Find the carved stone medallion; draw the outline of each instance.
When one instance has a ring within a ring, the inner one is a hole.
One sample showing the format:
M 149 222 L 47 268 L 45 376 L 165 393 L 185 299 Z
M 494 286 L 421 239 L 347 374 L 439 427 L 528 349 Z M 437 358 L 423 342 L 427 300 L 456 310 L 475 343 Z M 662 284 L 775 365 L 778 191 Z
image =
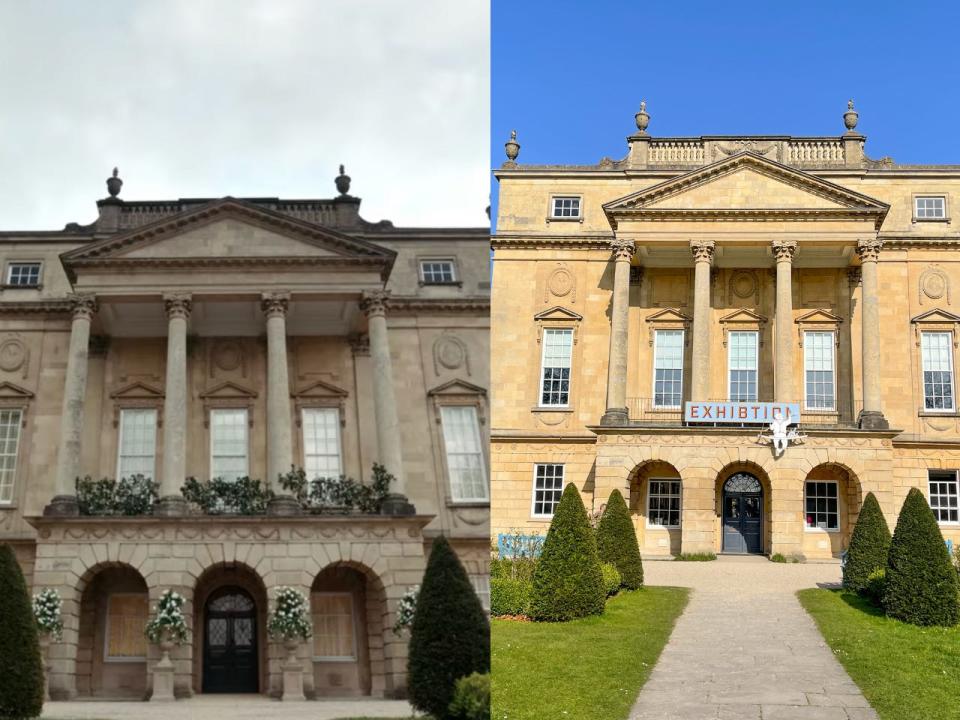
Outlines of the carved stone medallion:
M 434 343 L 433 350 L 436 375 L 440 375 L 442 369 L 451 370 L 457 370 L 466 365 L 467 374 L 470 374 L 469 370 L 468 353 L 466 345 L 457 337 L 449 334 L 445 334 L 438 337 Z
M 922 305 L 925 298 L 935 300 L 946 299 L 946 304 L 950 305 L 949 290 L 949 280 L 946 274 L 938 268 L 929 268 L 922 273 L 920 280 L 920 295 L 919 300 Z
M 242 364 L 243 358 L 242 348 L 238 342 L 230 340 L 216 342 L 213 351 L 213 360 L 216 367 L 223 371 L 234 371 L 240 368 Z
M 747 271 L 740 270 L 732 273 L 729 282 L 729 287 L 732 301 L 734 297 L 741 299 L 753 298 L 756 294 L 757 288 L 757 278 L 754 273 Z
M 7 372 L 13 372 L 20 369 L 26 361 L 27 355 L 27 349 L 23 342 L 18 339 L 12 338 L 0 343 L 0 369 Z

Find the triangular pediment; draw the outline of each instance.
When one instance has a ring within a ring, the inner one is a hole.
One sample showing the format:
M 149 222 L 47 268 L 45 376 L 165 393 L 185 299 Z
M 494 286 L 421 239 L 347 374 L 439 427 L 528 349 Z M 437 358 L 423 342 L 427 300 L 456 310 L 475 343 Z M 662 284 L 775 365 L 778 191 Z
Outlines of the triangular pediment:
M 657 322 L 661 323 L 670 322 L 686 323 L 691 322 L 691 318 L 678 310 L 673 308 L 666 308 L 646 317 L 646 322 Z
M 318 380 L 303 387 L 292 394 L 292 397 L 301 399 L 322 398 L 342 398 L 348 396 L 348 392 L 334 385 Z
M 832 219 L 851 216 L 874 219 L 878 227 L 889 207 L 883 202 L 807 173 L 781 164 L 749 152 L 744 152 L 605 204 L 604 209 L 616 228 L 616 219 L 634 215 L 660 217 L 715 215 L 742 218 L 779 218 L 796 215 Z
M 534 320 L 574 320 L 579 321 L 583 319 L 582 315 L 560 306 L 556 306 L 539 313 L 534 316 Z
M 960 323 L 960 316 L 954 314 L 945 310 L 937 308 L 928 311 L 916 316 L 911 319 L 911 323 Z
M 34 397 L 34 393 L 24 388 L 9 382 L 0 382 L 0 399 L 29 399 Z
M 455 379 L 444 383 L 428 391 L 428 396 L 448 396 L 455 395 L 459 396 L 466 395 L 486 395 L 486 390 L 478 386 L 463 380 Z
M 814 323 L 838 324 L 843 322 L 843 318 L 830 312 L 823 308 L 810 311 L 795 319 L 795 323 L 805 323 L 803 324 Z
M 135 382 L 121 387 L 110 394 L 111 399 L 162 399 L 164 395 L 163 391 L 158 388 L 142 382 Z
M 257 392 L 249 388 L 244 387 L 230 381 L 225 381 L 201 393 L 199 397 L 205 399 L 234 399 L 238 398 L 251 399 L 259 396 Z
M 91 243 L 61 256 L 66 267 L 97 261 L 182 261 L 224 258 L 276 258 L 280 257 L 318 259 L 392 259 L 395 255 L 392 251 L 328 228 L 301 220 L 240 200 L 228 197 L 103 240 Z
M 751 310 L 743 308 L 731 313 L 720 318 L 719 322 L 724 323 L 738 323 L 761 324 L 767 322 L 767 318 Z

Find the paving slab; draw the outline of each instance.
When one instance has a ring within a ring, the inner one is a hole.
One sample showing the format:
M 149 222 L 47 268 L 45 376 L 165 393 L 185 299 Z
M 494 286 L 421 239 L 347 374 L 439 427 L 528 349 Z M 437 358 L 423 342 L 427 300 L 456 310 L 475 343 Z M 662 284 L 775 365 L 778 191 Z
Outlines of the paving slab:
M 794 594 L 801 588 L 839 586 L 841 571 L 838 563 L 779 564 L 757 556 L 721 556 L 714 562 L 645 562 L 646 584 L 691 587 L 690 601 L 630 714 L 630 720 L 875 720 L 877 716 L 833 654 Z

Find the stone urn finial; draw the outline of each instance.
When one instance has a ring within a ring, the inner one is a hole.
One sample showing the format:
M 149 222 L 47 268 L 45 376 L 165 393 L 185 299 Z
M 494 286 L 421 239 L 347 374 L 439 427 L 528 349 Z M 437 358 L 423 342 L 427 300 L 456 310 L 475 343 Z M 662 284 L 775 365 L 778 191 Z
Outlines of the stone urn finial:
M 854 108 L 854 102 L 852 99 L 848 101 L 848 107 L 843 117 L 846 128 L 849 133 L 853 133 L 858 121 L 858 113 Z
M 124 181 L 118 177 L 118 168 L 115 167 L 112 172 L 112 176 L 106 180 L 107 187 L 110 197 L 115 198 L 119 195 Z
M 635 119 L 639 134 L 644 135 L 646 134 L 646 130 L 649 124 L 650 116 L 646 111 L 646 103 L 643 99 L 640 104 L 640 111 L 635 115 Z
M 505 151 L 507 159 L 510 163 L 514 163 L 519 154 L 520 145 L 517 141 L 517 130 L 511 130 L 510 139 L 505 144 Z
M 350 188 L 351 177 L 345 174 L 345 166 L 340 163 L 339 170 L 339 174 L 335 179 L 336 186 L 341 195 L 346 196 Z

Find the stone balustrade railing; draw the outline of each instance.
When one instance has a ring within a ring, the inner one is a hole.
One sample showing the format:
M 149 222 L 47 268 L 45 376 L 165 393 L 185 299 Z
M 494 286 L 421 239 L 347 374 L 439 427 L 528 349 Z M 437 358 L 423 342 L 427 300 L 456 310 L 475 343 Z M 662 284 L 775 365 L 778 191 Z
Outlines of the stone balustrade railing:
M 793 165 L 810 165 L 820 167 L 826 165 L 843 165 L 845 161 L 844 147 L 842 141 L 838 138 L 821 138 L 803 139 L 793 138 L 787 142 L 786 164 Z
M 658 139 L 651 142 L 649 150 L 648 161 L 650 165 L 676 166 L 681 165 L 699 166 L 705 164 L 705 141 L 698 139 Z
M 630 138 L 631 154 L 627 162 L 632 168 L 692 169 L 710 164 L 744 151 L 751 152 L 768 159 L 798 168 L 813 169 L 863 166 L 865 159 L 863 151 L 863 136 L 848 135 L 837 137 L 810 137 L 800 138 L 785 136 L 654 138 L 647 136 L 634 136 Z

